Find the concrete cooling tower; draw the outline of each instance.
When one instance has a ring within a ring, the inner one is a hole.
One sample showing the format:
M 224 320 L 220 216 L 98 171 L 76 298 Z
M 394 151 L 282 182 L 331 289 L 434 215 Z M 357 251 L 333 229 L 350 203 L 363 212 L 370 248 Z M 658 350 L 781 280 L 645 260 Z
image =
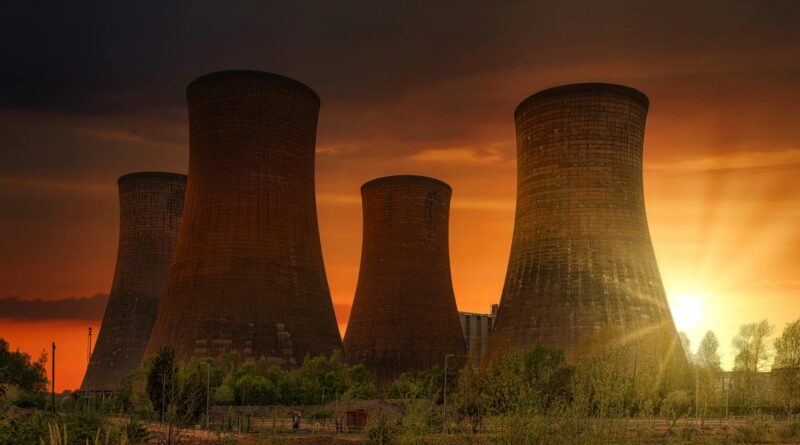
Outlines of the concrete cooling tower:
M 491 342 L 492 356 L 507 350 L 522 351 L 537 343 L 562 348 L 570 360 L 580 355 L 582 347 L 611 332 L 631 338 L 662 327 L 672 336 L 675 330 L 659 273 L 646 219 L 642 177 L 643 137 L 649 102 L 644 93 L 628 87 L 608 84 L 576 84 L 552 88 L 533 95 L 522 102 L 515 111 L 518 159 L 516 216 L 510 258 L 499 311 Z
M 289 366 L 301 363 L 305 355 L 329 354 L 342 346 L 324 268 L 316 211 L 314 165 L 317 122 L 320 100 L 313 90 L 301 83 L 279 75 L 250 71 L 228 71 L 209 74 L 194 80 L 187 89 L 190 131 L 190 160 L 184 217 L 167 286 L 147 351 L 150 356 L 166 345 L 175 349 L 178 359 L 212 356 L 233 350 L 243 359 L 264 357 L 272 363 Z
M 357 287 L 344 342 L 345 354 L 349 363 L 362 363 L 384 383 L 390 381 L 405 371 L 422 370 L 438 365 L 443 366 L 446 355 L 453 353 L 452 366 L 464 360 L 465 345 L 460 327 L 450 273 L 448 226 L 451 189 L 447 184 L 433 178 L 403 175 L 379 178 L 365 183 L 361 189 L 363 205 L 363 235 L 361 263 Z
M 186 175 L 157 172 L 144 172 L 125 175 L 118 179 L 120 211 L 119 241 L 115 273 L 112 286 L 97 342 L 81 386 L 82 391 L 113 391 L 126 374 L 138 368 L 144 355 L 146 345 L 158 311 L 159 302 L 165 288 L 170 264 L 172 260 L 181 220 L 186 182 Z

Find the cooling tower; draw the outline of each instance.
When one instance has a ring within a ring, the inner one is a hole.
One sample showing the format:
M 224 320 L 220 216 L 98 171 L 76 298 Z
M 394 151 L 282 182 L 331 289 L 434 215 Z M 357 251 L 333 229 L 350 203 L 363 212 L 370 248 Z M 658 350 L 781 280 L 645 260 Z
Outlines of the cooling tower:
M 157 172 L 143 172 L 125 175 L 118 179 L 120 207 L 119 241 L 116 266 L 113 282 L 97 342 L 81 386 L 83 391 L 113 391 L 126 374 L 137 369 L 141 362 L 158 310 L 159 301 L 165 288 L 181 220 L 186 182 L 186 175 Z
M 294 80 L 274 74 L 249 71 L 227 71 L 209 74 L 194 80 L 187 89 L 190 131 L 189 176 L 184 217 L 167 286 L 147 350 L 149 356 L 165 345 L 174 348 L 178 359 L 214 356 L 234 350 L 243 359 L 265 357 L 271 363 L 290 366 L 300 363 L 306 354 L 328 354 L 342 346 L 325 273 L 316 214 L 314 167 L 316 130 L 320 100 L 312 89 Z
M 523 351 L 536 342 L 562 348 L 569 359 L 575 359 L 586 345 L 611 333 L 632 339 L 663 327 L 671 336 L 675 330 L 657 266 L 646 219 L 642 178 L 643 137 L 649 101 L 643 93 L 632 88 L 608 84 L 575 84 L 544 90 L 524 100 L 515 111 L 517 142 L 517 203 L 511 253 L 498 316 L 491 342 L 492 356 L 506 350 Z
M 449 207 L 451 190 L 448 185 L 436 179 L 419 176 L 389 176 L 366 182 L 361 189 L 363 205 L 363 234 L 361 264 L 356 292 L 344 340 L 346 358 L 351 363 L 362 363 L 375 374 L 380 382 L 388 382 L 404 371 L 422 370 L 438 365 L 443 366 L 446 354 L 455 354 L 451 366 L 464 358 L 465 343 L 461 332 L 451 279 L 448 238 Z

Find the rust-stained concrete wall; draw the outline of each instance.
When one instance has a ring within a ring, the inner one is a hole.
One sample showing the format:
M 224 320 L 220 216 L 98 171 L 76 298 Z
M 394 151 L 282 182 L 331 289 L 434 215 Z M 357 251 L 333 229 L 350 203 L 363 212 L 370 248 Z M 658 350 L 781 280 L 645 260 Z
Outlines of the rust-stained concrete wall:
M 120 208 L 119 242 L 115 274 L 102 324 L 92 356 L 81 386 L 83 391 L 110 391 L 115 389 L 125 375 L 139 367 L 157 314 L 159 301 L 165 288 L 170 264 L 172 260 L 181 219 L 186 183 L 186 175 L 157 172 L 142 172 L 124 175 L 118 179 Z
M 196 79 L 187 89 L 190 131 L 190 161 L 184 218 L 167 287 L 148 348 L 149 355 L 163 346 L 175 347 L 178 358 L 214 356 L 236 350 L 243 359 L 265 357 L 274 363 L 290 366 L 300 363 L 306 354 L 327 354 L 342 347 L 324 268 L 316 212 L 314 166 L 316 130 L 320 100 L 312 89 L 296 81 L 279 75 L 250 71 L 228 71 L 209 74 Z
M 449 210 L 451 190 L 447 184 L 436 179 L 419 176 L 404 175 L 379 178 L 365 183 L 361 189 L 363 205 L 363 238 L 361 262 L 357 287 L 344 342 L 346 358 L 351 363 L 362 363 L 377 376 L 380 382 L 390 381 L 404 371 L 427 369 L 435 365 L 443 366 L 446 354 L 456 355 L 449 363 L 455 367 L 463 361 L 465 346 L 459 323 L 450 270 L 448 235 Z
M 668 333 L 675 330 L 657 266 L 646 219 L 642 179 L 643 138 L 649 102 L 643 93 L 628 87 L 606 84 L 577 84 L 553 88 L 537 93 L 523 101 L 515 111 L 518 157 L 516 217 L 509 263 L 495 330 L 491 340 L 491 356 L 508 349 L 520 351 L 537 342 L 564 349 L 569 359 L 574 359 L 584 346 L 612 331 L 633 337 L 657 327 L 667 327 Z

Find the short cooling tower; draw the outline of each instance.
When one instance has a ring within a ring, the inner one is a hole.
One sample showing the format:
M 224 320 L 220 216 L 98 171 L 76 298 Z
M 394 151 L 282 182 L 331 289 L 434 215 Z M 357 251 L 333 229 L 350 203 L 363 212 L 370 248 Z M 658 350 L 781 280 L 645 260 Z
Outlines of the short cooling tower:
M 166 345 L 175 349 L 180 360 L 196 357 L 210 357 L 234 350 L 242 359 L 266 357 L 270 363 L 291 366 L 301 363 L 305 355 L 328 354 L 342 347 L 322 258 L 315 200 L 315 141 L 320 100 L 313 90 L 301 83 L 279 75 L 252 71 L 226 71 L 205 75 L 192 82 L 187 89 L 190 131 L 190 157 L 184 221 L 178 238 L 175 259 L 148 349 L 148 356 Z
M 516 217 L 509 263 L 499 311 L 491 343 L 491 355 L 506 351 L 524 351 L 536 343 L 562 348 L 571 360 L 580 355 L 582 347 L 610 332 L 632 339 L 661 327 L 674 334 L 675 330 L 659 273 L 646 219 L 642 177 L 644 128 L 649 102 L 644 93 L 628 87 L 608 84 L 574 84 L 545 90 L 526 99 L 517 108 L 515 114 L 518 159 Z
M 424 370 L 436 365 L 443 366 L 447 354 L 453 354 L 449 364 L 461 363 L 465 354 L 465 343 L 461 332 L 451 279 L 448 238 L 448 226 L 451 189 L 447 184 L 432 178 L 411 175 L 383 177 L 367 182 L 361 188 L 363 204 L 363 238 L 361 263 L 357 287 L 344 341 L 346 358 L 351 363 L 362 363 L 377 376 L 380 382 L 388 382 L 404 371 Z
M 97 342 L 81 386 L 81 390 L 92 392 L 114 390 L 126 374 L 138 368 L 144 355 L 146 345 L 158 311 L 159 302 L 165 288 L 170 264 L 172 260 L 181 220 L 187 176 L 173 173 L 143 172 L 125 175 L 118 179 L 120 207 L 119 243 L 115 273 L 112 286 Z

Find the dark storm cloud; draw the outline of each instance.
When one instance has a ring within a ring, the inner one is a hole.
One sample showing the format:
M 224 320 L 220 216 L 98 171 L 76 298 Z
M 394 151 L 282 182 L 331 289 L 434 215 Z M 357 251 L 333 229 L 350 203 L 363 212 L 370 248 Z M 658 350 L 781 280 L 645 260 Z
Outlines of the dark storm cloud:
M 77 297 L 52 300 L 36 299 L 22 299 L 15 297 L 0 298 L 0 319 L 9 319 L 17 321 L 71 320 L 100 320 L 103 315 L 109 295 L 99 293 L 90 297 Z
M 2 32 L 4 62 L 0 77 L 0 103 L 3 107 L 97 113 L 176 108 L 183 105 L 183 87 L 195 76 L 212 70 L 247 67 L 285 73 L 311 83 L 327 98 L 356 103 L 378 103 L 399 97 L 416 88 L 452 78 L 511 67 L 539 68 L 559 63 L 608 61 L 622 57 L 646 58 L 704 54 L 710 51 L 785 46 L 797 39 L 797 8 L 792 1 L 754 1 L 698 2 L 694 1 L 646 2 L 617 0 L 606 2 L 516 1 L 490 5 L 476 1 L 416 2 L 317 2 L 166 2 L 148 1 L 126 2 L 9 2 Z

